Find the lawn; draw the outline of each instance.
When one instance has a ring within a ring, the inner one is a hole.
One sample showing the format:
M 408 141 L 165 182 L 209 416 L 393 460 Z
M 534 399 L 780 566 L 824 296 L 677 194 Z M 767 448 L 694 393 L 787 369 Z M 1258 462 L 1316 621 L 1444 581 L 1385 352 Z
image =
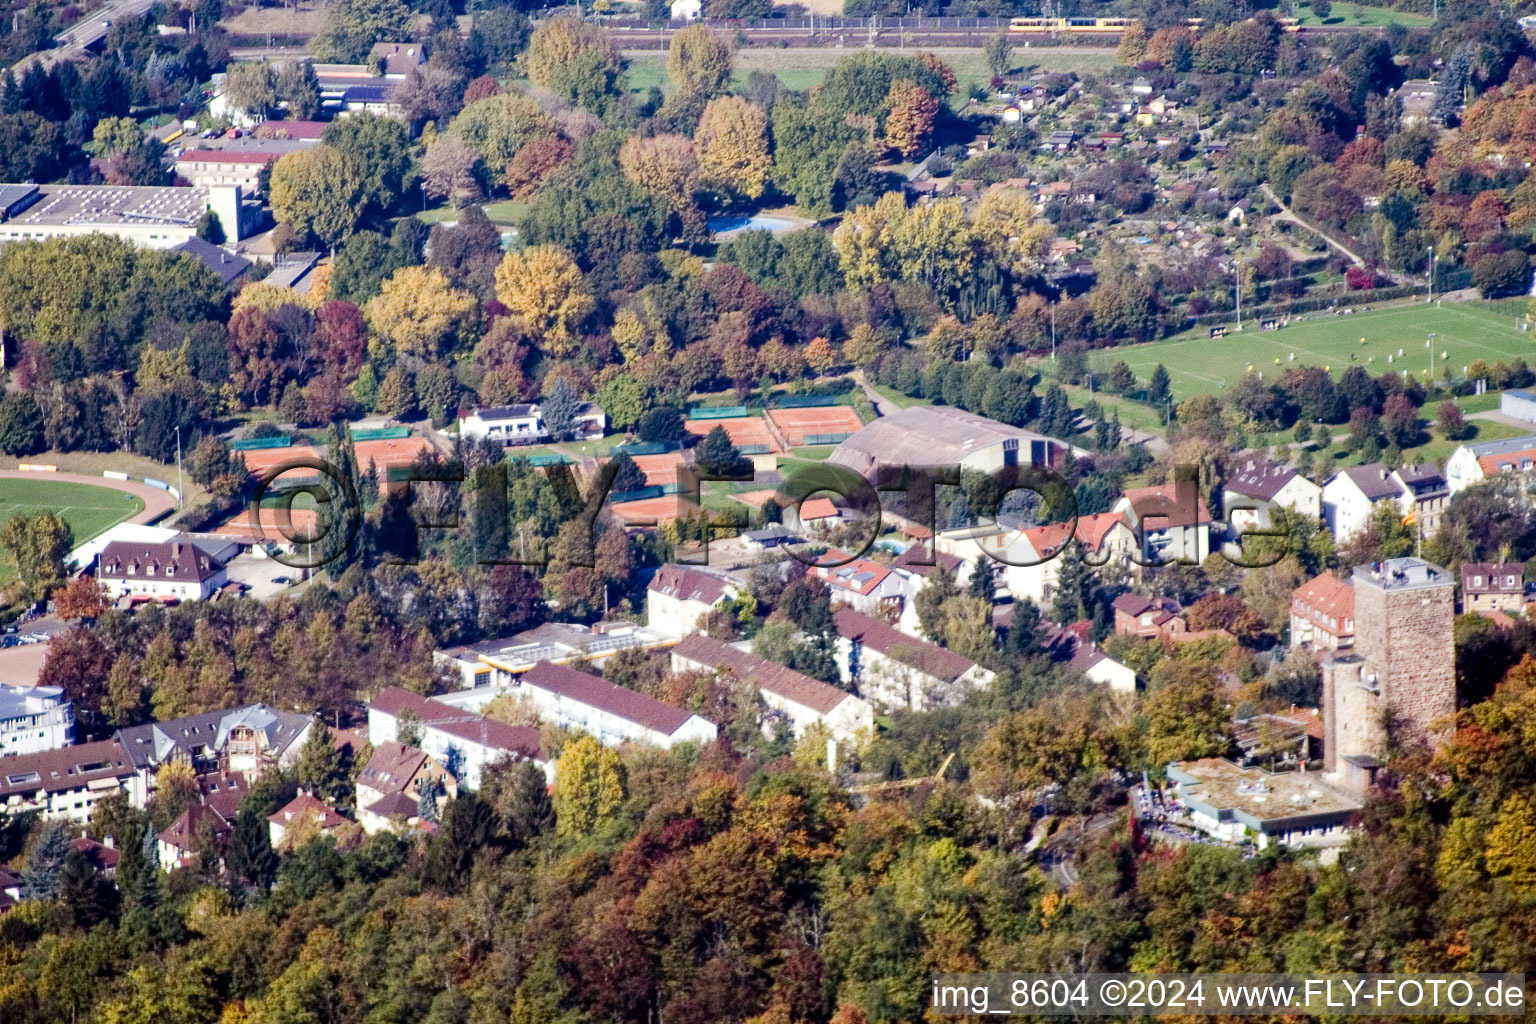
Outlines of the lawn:
M 1536 359 L 1536 338 L 1515 328 L 1514 320 L 1465 303 L 1433 307 L 1415 305 L 1335 317 L 1322 313 L 1310 314 L 1317 319 L 1294 323 L 1278 331 L 1259 331 L 1256 324 L 1246 326 L 1244 332 L 1214 339 L 1194 332 L 1166 341 L 1115 349 L 1111 355 L 1126 362 L 1141 381 L 1146 381 L 1159 363 L 1168 369 L 1176 401 L 1200 393 L 1216 392 L 1233 385 L 1249 370 L 1273 375 L 1295 366 L 1324 365 L 1338 376 L 1350 365 L 1362 365 L 1375 375 L 1404 369 L 1422 378 L 1433 354 L 1436 378 L 1447 365 L 1454 376 L 1461 376 L 1464 366 L 1480 358 L 1490 363 L 1517 358 Z M 1427 336 L 1434 335 L 1432 348 L 1426 349 Z
M 1471 437 L 1461 440 L 1447 440 L 1435 428 L 1429 429 L 1430 440 L 1423 444 L 1403 451 L 1404 463 L 1431 464 L 1442 467 L 1458 446 L 1465 444 L 1498 440 L 1522 435 L 1528 431 L 1497 422 L 1484 420 L 1474 420 L 1469 423 L 1472 429 Z M 1317 454 L 1318 479 L 1322 479 L 1336 470 L 1359 464 L 1361 460 L 1346 452 L 1342 442 L 1347 433 L 1342 426 L 1328 428 L 1336 442 Z M 1288 440 L 1290 431 L 1274 439 L 1281 441 Z
M 1347 2 L 1334 2 L 1326 20 L 1317 17 L 1309 3 L 1297 11 L 1302 26 L 1314 26 L 1318 25 L 1341 26 L 1382 27 L 1395 23 L 1408 27 L 1423 27 L 1432 24 L 1432 18 L 1420 13 L 1399 11 L 1388 8 Z
M 517 226 L 529 211 L 529 204 L 523 201 L 507 199 L 483 204 L 482 208 L 491 222 L 503 226 Z M 419 219 L 430 225 L 446 222 L 457 222 L 462 210 L 445 203 L 415 214 Z
M 107 487 L 42 479 L 0 479 L 0 523 L 17 516 L 45 512 L 60 515 L 71 529 L 75 547 L 89 540 L 111 527 L 143 511 L 145 503 L 138 497 Z M 8 553 L 0 564 L 0 582 L 14 577 L 14 568 Z
M 788 89 L 805 90 L 819 84 L 833 64 L 855 51 L 851 48 L 784 48 L 760 47 L 743 49 L 737 53 L 732 86 L 737 89 L 743 88 L 751 71 L 773 72 Z M 1116 64 L 1114 49 L 1074 47 L 1031 48 L 1020 45 L 1014 49 L 1014 63 L 1022 70 L 1101 72 Z M 672 88 L 665 69 L 667 53 L 663 51 L 631 51 L 625 54 L 628 64 L 624 79 L 626 88 L 643 92 L 654 86 L 668 92 Z M 941 47 L 934 51 L 952 68 L 960 85 L 956 95 L 962 100 L 968 90 L 966 85 L 987 82 L 991 76 L 981 49 Z

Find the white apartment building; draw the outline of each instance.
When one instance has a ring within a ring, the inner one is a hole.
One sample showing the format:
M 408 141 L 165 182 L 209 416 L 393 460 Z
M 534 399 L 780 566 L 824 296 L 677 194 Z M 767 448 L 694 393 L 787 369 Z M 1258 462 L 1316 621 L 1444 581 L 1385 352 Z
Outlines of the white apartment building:
M 62 687 L 46 686 L 23 687 L 0 684 L 0 758 L 40 752 L 70 745 L 74 740 L 74 719 L 71 701 L 65 700 Z
M 521 678 L 517 693 L 529 700 L 549 723 L 589 733 L 607 746 L 631 741 L 666 748 L 682 742 L 713 742 L 717 736 L 717 726 L 698 715 L 580 671 L 542 661 Z
M 0 813 L 17 814 L 35 811 L 47 818 L 66 818 L 82 822 L 89 820 L 97 801 L 122 789 L 133 793 L 134 767 L 122 746 L 115 739 L 20 755 L 0 761 Z
M 672 671 L 728 669 L 739 680 L 754 685 L 771 714 L 764 719 L 765 732 L 772 729 L 774 716 L 782 715 L 797 737 L 813 724 L 824 724 L 836 740 L 854 742 L 873 733 L 873 709 L 868 702 L 851 693 L 702 634 L 695 634 L 686 638 L 671 651 Z
M 368 707 L 368 742 L 376 749 L 389 742 L 413 745 L 443 765 L 449 774 L 471 789 L 480 788 L 483 768 L 508 755 L 533 761 L 553 781 L 553 761 L 547 761 L 542 752 L 542 738 L 538 728 L 511 725 L 391 686 L 378 695 Z

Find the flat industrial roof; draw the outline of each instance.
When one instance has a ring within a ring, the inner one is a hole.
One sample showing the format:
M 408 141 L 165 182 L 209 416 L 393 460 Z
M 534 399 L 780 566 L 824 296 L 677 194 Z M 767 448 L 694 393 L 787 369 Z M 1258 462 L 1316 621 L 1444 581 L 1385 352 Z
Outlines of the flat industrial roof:
M 52 225 L 100 224 L 193 226 L 209 207 L 209 188 L 203 187 L 90 186 L 85 185 L 39 185 L 37 199 L 8 219 L 13 224 Z
M 1222 758 L 1206 758 L 1195 761 L 1168 765 L 1169 776 L 1178 783 L 1181 797 L 1190 803 L 1216 813 L 1226 812 L 1250 827 L 1272 831 L 1283 825 L 1297 826 L 1320 819 L 1335 818 L 1357 812 L 1363 807 L 1361 802 L 1324 783 L 1319 774 L 1306 772 L 1270 773 L 1258 768 L 1242 768 Z

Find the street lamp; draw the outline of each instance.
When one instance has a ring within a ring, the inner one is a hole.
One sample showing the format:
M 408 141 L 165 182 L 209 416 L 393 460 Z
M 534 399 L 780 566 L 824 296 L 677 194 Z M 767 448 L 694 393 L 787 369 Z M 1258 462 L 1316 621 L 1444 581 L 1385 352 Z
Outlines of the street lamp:
M 1433 245 L 1427 248 L 1429 260 L 1429 269 L 1427 281 L 1428 287 L 1428 302 L 1433 303 L 1433 282 L 1436 256 Z
M 1234 294 L 1236 325 L 1236 329 L 1240 331 L 1242 329 L 1240 296 L 1241 276 L 1240 260 L 1234 259 L 1231 269 L 1234 279 Z

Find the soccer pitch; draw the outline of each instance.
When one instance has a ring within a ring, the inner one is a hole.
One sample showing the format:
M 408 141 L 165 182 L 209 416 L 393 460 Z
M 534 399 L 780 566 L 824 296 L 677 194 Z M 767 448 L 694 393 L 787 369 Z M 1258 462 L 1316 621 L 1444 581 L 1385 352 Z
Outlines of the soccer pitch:
M 1413 306 L 1334 316 L 1316 312 L 1279 330 L 1261 331 L 1257 321 L 1245 321 L 1244 331 L 1216 338 L 1187 335 L 1177 339 L 1096 352 L 1094 365 L 1103 370 L 1122 358 L 1144 384 L 1159 363 L 1167 368 L 1176 400 L 1233 386 L 1250 369 L 1271 378 L 1294 366 L 1326 365 L 1336 377 L 1355 364 L 1375 375 L 1405 370 L 1422 380 L 1433 356 L 1436 379 L 1448 365 L 1453 376 L 1461 377 L 1464 367 L 1479 358 L 1489 363 L 1521 357 L 1536 366 L 1536 332 L 1526 333 L 1517 328 L 1514 318 L 1469 305 L 1452 303 L 1437 307 Z M 1434 335 L 1431 349 L 1425 344 L 1430 334 Z
M 78 546 L 145 509 L 144 502 L 136 496 L 108 487 L 43 479 L 7 479 L 0 479 L 0 524 L 16 516 L 45 512 L 60 515 L 71 528 L 74 546 Z M 0 581 L 8 580 L 15 575 L 9 554 L 4 554 L 0 566 Z

